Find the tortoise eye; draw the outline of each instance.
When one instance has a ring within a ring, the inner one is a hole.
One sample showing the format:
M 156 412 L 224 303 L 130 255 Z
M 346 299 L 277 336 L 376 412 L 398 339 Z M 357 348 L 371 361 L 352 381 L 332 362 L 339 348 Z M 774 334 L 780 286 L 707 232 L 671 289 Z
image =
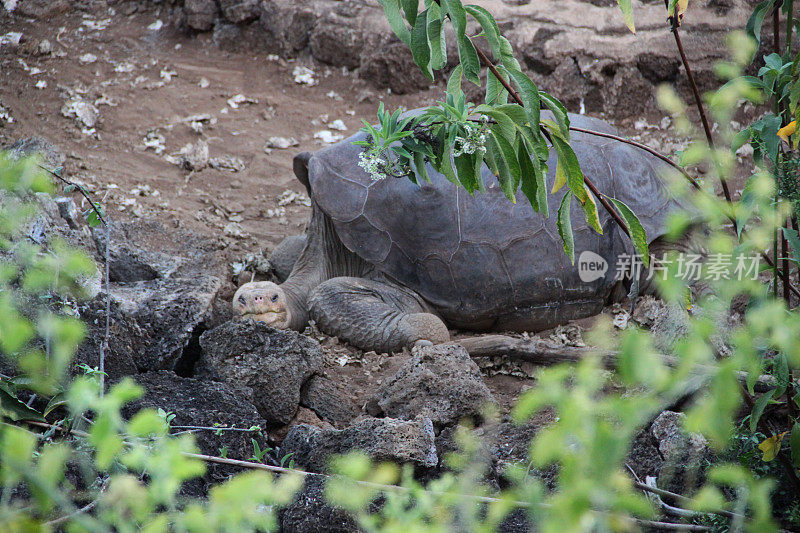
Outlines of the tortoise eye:
M 273 302 L 277 302 L 278 298 L 278 296 L 279 295 L 275 294 L 271 296 L 271 301 Z

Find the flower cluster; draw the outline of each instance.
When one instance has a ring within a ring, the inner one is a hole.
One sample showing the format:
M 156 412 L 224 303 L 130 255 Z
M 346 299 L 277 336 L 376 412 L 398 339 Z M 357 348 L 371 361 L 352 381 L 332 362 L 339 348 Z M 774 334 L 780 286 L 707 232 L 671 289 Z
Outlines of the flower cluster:
M 408 175 L 412 172 L 411 168 L 408 164 L 392 158 L 389 151 L 385 147 L 373 146 L 359 154 L 359 160 L 358 164 L 370 177 L 373 181 L 379 181 L 389 177 L 403 177 Z
M 457 157 L 464 154 L 473 154 L 477 152 L 483 153 L 487 152 L 485 144 L 487 139 L 486 128 L 486 122 L 477 125 L 467 122 L 464 126 L 465 136 L 457 136 L 454 143 L 455 149 L 453 156 Z
M 377 181 L 384 179 L 387 177 L 385 170 L 387 163 L 382 156 L 381 151 L 376 147 L 359 153 L 359 161 L 358 165 L 366 172 L 367 172 L 372 180 Z

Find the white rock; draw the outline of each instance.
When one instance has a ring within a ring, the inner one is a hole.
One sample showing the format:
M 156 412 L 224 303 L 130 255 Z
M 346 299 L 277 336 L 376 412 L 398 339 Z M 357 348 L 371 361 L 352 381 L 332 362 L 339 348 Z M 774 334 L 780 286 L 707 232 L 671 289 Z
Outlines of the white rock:
M 19 45 L 22 34 L 21 32 L 9 32 L 0 36 L 0 46 L 6 45 L 17 46 Z
M 177 76 L 177 72 L 175 71 L 164 68 L 160 72 L 160 77 L 166 82 L 170 82 L 173 77 Z
M 95 31 L 103 30 L 107 28 L 111 23 L 111 19 L 109 17 L 108 19 L 96 20 L 86 20 L 82 21 L 82 25 L 86 27 L 87 29 Z
M 4 121 L 8 123 L 14 123 L 14 119 L 11 115 L 11 113 L 9 109 L 5 107 L 1 102 L 0 105 L 0 120 Z
M 209 87 L 210 83 L 208 79 L 204 77 L 203 77 L 199 80 L 198 85 L 201 88 L 205 88 Z
M 329 129 L 340 131 L 346 131 L 347 129 L 346 125 L 345 124 L 341 119 L 337 119 L 327 125 Z
M 3 4 L 7 12 L 11 13 L 12 12 L 13 12 L 17 5 L 18 1 L 19 0 L 3 0 Z
M 340 134 L 335 134 L 328 130 L 322 130 L 314 134 L 314 138 L 319 140 L 323 143 L 328 144 L 332 144 L 339 141 L 343 139 L 343 136 Z
M 124 63 L 117 64 L 114 69 L 115 72 L 122 73 L 128 73 L 132 72 L 135 68 L 135 67 L 132 63 L 126 62 L 122 62 Z
M 87 53 L 82 55 L 78 58 L 80 63 L 83 64 L 91 64 L 96 62 L 98 58 L 97 57 L 97 56 L 91 53 Z
M 154 130 L 150 130 L 152 131 L 148 131 L 143 141 L 144 146 L 146 151 L 148 149 L 153 149 L 158 156 L 163 153 L 165 149 L 165 137 L 161 134 Z
M 293 75 L 295 83 L 308 85 L 311 86 L 315 85 L 319 82 L 315 78 L 315 72 L 309 68 L 302 66 L 295 66 L 293 71 Z
M 287 189 L 278 197 L 277 202 L 279 206 L 284 206 L 288 205 L 292 203 L 298 203 L 305 206 L 310 207 L 311 203 L 309 198 L 305 194 L 296 192 L 292 190 Z
M 237 109 L 243 104 L 257 104 L 258 102 L 256 99 L 250 98 L 242 94 L 237 94 L 227 100 L 227 104 L 233 109 Z
M 237 222 L 231 222 L 225 226 L 223 230 L 225 234 L 237 238 L 244 238 L 248 235 L 243 229 L 241 225 Z
M 88 128 L 94 128 L 99 117 L 99 110 L 92 104 L 76 96 L 72 99 L 68 101 L 62 106 L 61 111 L 62 115 L 68 118 L 75 118 L 79 125 Z
M 245 169 L 245 165 L 241 158 L 229 155 L 212 158 L 208 162 L 208 166 L 220 170 L 235 172 L 243 171 Z
M 148 29 L 152 31 L 157 31 L 161 29 L 164 25 L 164 23 L 159 19 L 152 23 L 152 24 L 148 25 Z
M 631 315 L 624 311 L 615 315 L 612 322 L 615 327 L 619 329 L 626 329 Z
M 288 138 L 282 137 L 270 137 L 267 142 L 267 148 L 287 149 L 290 147 L 299 145 L 299 143 L 296 139 L 292 137 Z
M 38 89 L 43 89 L 47 87 L 47 82 L 44 80 L 40 80 L 36 82 L 35 87 Z
M 209 148 L 207 143 L 202 140 L 198 140 L 195 144 L 189 143 L 182 148 L 179 153 L 181 166 L 190 171 L 200 171 L 207 167 L 209 162 Z

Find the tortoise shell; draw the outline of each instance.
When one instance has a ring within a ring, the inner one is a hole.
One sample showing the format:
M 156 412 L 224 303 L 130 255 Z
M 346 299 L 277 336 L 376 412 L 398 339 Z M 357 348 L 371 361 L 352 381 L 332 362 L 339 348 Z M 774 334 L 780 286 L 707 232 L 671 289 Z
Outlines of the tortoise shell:
M 497 179 L 484 164 L 482 176 L 487 192 L 471 195 L 428 166 L 431 182 L 417 185 L 405 178 L 374 181 L 357 164 L 362 148 L 351 143 L 367 136 L 362 132 L 315 153 L 309 161 L 309 180 L 312 197 L 321 210 L 331 219 L 342 244 L 391 280 L 417 292 L 452 326 L 465 328 L 536 329 L 599 313 L 616 282 L 617 261 L 621 254 L 634 253 L 630 241 L 598 203 L 603 236 L 586 225 L 581 207 L 573 201 L 572 214 L 576 259 L 584 251 L 596 252 L 609 266 L 603 277 L 587 283 L 580 279 L 577 260 L 574 266 L 565 253 L 557 230 L 556 213 L 567 187 L 549 197 L 550 218 L 537 214 L 519 190 L 517 203 L 510 202 L 501 190 Z M 639 217 L 650 242 L 663 235 L 666 216 L 679 206 L 658 175 L 664 164 L 649 153 L 625 143 L 588 134 L 574 133 L 571 142 L 583 170 L 603 194 L 624 201 Z M 617 130 L 599 120 L 573 114 L 569 119 L 576 126 L 614 134 Z M 553 186 L 557 156 L 551 149 L 546 180 L 549 192 Z

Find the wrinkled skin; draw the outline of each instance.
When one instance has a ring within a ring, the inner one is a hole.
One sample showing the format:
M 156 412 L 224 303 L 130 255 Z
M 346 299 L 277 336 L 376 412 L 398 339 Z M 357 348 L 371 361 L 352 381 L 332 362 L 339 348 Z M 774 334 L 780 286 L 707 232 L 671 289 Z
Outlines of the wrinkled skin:
M 371 180 L 357 164 L 360 148 L 351 143 L 364 137 L 362 132 L 333 146 L 295 158 L 295 172 L 312 197 L 312 217 L 306 232 L 306 243 L 288 279 L 280 285 L 265 283 L 246 288 L 250 315 L 279 314 L 288 328 L 302 329 L 310 318 L 323 330 L 366 350 L 393 351 L 420 343 L 436 343 L 448 340 L 447 327 L 480 331 L 502 330 L 535 331 L 598 313 L 606 303 L 623 295 L 615 268 L 621 255 L 634 253 L 630 241 L 599 206 L 603 236 L 589 228 L 576 201 L 571 204 L 576 256 L 590 251 L 608 264 L 606 273 L 586 283 L 564 253 L 557 229 L 555 214 L 567 188 L 548 196 L 549 219 L 535 212 L 520 191 L 516 205 L 509 202 L 485 164 L 481 173 L 487 191 L 472 196 L 429 167 L 431 182 L 416 185 L 405 179 Z M 640 149 L 609 139 L 575 132 L 571 142 L 583 170 L 604 194 L 625 202 L 640 218 L 650 242 L 660 246 L 667 216 L 678 207 L 659 177 L 661 162 Z M 615 134 L 615 129 L 598 120 L 572 115 L 573 125 Z M 551 190 L 557 162 L 553 152 L 548 162 L 547 189 Z M 262 294 L 256 306 L 255 294 Z

